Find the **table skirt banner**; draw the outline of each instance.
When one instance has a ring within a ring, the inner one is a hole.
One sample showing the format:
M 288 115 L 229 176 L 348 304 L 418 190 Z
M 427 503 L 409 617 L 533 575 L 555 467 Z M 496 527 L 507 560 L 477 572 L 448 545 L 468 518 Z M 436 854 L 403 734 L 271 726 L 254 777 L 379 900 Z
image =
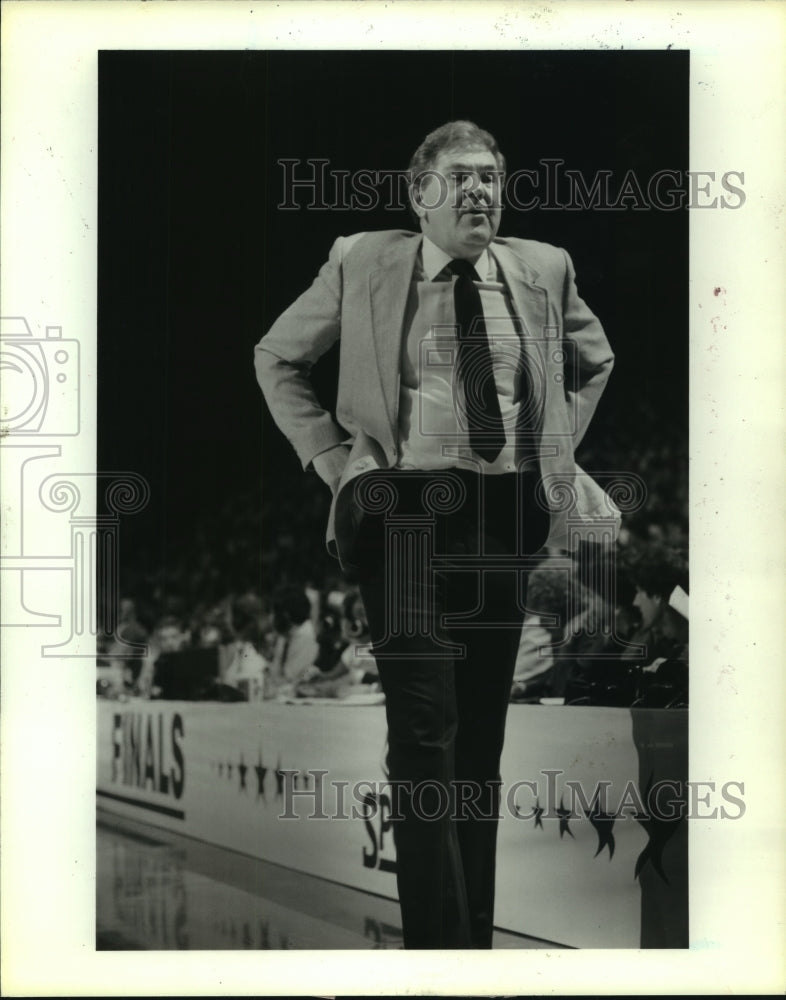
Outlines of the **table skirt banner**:
M 510 706 L 503 758 L 497 875 L 496 926 L 568 946 L 597 948 L 688 947 L 686 780 L 687 776 L 687 712 L 681 711 L 555 706 Z M 395 854 L 389 818 L 394 805 L 385 774 L 386 728 L 383 706 L 348 706 L 334 700 L 323 704 L 228 704 L 131 700 L 98 702 L 98 803 L 101 808 L 294 869 L 395 899 Z

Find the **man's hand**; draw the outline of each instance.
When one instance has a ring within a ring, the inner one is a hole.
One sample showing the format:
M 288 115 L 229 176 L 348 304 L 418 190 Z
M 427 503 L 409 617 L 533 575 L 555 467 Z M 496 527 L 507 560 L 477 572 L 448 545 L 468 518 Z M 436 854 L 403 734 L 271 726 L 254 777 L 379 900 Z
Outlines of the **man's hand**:
M 334 495 L 340 479 L 347 462 L 351 449 L 345 445 L 337 445 L 315 456 L 312 461 L 313 466 L 318 475 L 329 488 Z

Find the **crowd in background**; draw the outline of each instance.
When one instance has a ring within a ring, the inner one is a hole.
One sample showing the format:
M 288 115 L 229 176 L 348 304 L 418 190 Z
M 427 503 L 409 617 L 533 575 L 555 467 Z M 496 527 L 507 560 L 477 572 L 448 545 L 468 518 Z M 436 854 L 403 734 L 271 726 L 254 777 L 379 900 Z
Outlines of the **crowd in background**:
M 197 649 L 216 649 L 216 680 L 203 696 L 226 700 L 339 697 L 380 691 L 362 604 L 353 580 L 345 577 L 325 550 L 323 530 L 331 497 L 315 476 L 298 471 L 268 479 L 259 494 L 227 495 L 224 508 L 168 553 L 166 566 L 146 564 L 143 554 L 124 562 L 121 579 L 122 598 L 116 636 L 102 641 L 98 692 L 107 697 L 162 696 L 156 673 L 162 655 Z M 688 702 L 687 633 L 687 451 L 684 434 L 665 426 L 641 403 L 636 418 L 593 438 L 609 445 L 594 444 L 578 456 L 583 468 L 637 473 L 648 491 L 641 509 L 624 515 L 619 540 L 612 554 L 586 542 L 570 559 L 560 552 L 547 553 L 528 581 L 527 610 L 511 694 L 513 701 L 624 705 L 681 706 Z M 129 643 L 146 651 L 124 655 Z

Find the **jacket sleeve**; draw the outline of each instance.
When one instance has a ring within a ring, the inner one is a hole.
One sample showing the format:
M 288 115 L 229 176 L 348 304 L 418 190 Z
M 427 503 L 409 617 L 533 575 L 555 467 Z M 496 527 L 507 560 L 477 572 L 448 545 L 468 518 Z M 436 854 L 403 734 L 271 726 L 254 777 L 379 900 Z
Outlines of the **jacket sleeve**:
M 575 451 L 584 436 L 605 387 L 614 364 L 614 355 L 599 321 L 579 295 L 576 286 L 574 267 L 570 256 L 563 250 L 566 265 L 563 292 L 563 334 L 567 347 L 564 367 L 566 400 L 569 408 L 573 430 L 573 446 Z
M 255 367 L 258 381 L 275 422 L 293 446 L 305 469 L 316 455 L 346 440 L 346 436 L 317 399 L 309 377 L 312 366 L 339 338 L 341 330 L 341 302 L 343 238 L 339 237 L 332 246 L 329 257 L 312 284 L 276 321 L 255 348 Z

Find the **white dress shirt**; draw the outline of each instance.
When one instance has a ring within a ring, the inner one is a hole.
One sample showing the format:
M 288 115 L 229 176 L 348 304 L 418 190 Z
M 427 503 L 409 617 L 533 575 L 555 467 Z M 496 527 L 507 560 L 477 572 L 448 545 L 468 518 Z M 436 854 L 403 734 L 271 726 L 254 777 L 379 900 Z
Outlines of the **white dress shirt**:
M 457 377 L 457 347 L 453 276 L 444 269 L 452 258 L 424 236 L 420 258 L 413 277 L 406 309 L 402 351 L 399 411 L 399 468 L 422 469 L 469 468 L 488 474 L 512 472 L 529 466 L 528 456 L 517 432 L 528 381 L 523 375 L 523 357 L 521 343 L 521 324 L 515 313 L 509 292 L 499 277 L 496 262 L 486 249 L 474 265 L 479 278 L 475 283 L 480 294 L 503 423 L 507 436 L 506 444 L 493 462 L 488 462 L 472 451 L 464 414 L 463 389 Z

